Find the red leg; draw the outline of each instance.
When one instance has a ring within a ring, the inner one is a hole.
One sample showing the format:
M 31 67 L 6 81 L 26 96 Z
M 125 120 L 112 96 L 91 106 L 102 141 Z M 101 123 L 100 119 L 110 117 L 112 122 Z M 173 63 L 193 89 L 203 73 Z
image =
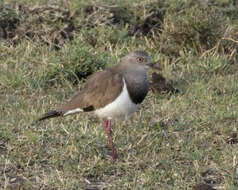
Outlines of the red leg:
M 111 120 L 104 120 L 104 129 L 108 137 L 109 146 L 110 146 L 112 153 L 112 157 L 114 161 L 118 156 L 117 155 L 117 154 L 116 150 L 115 150 L 112 137 L 111 124 Z

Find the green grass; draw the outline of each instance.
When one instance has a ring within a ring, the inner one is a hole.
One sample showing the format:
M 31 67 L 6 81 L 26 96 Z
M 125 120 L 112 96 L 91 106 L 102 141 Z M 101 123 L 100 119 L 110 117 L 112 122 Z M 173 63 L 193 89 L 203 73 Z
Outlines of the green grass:
M 145 189 L 192 189 L 196 184 L 205 183 L 217 189 L 232 190 L 238 189 L 238 177 L 236 173 L 238 165 L 238 131 L 237 127 L 238 117 L 238 66 L 237 62 L 238 32 L 236 4 L 230 0 L 204 3 L 197 1 L 144 1 L 135 1 L 130 8 L 127 1 L 92 1 L 87 4 L 81 1 L 61 1 L 51 0 L 47 4 L 42 1 L 32 1 L 24 0 L 24 6 L 20 10 L 18 1 L 8 1 L 3 12 L 10 24 L 6 27 L 0 18 L 0 164 L 0 189 Z M 113 121 L 114 138 L 119 157 L 117 161 L 112 161 L 107 143 L 107 137 L 103 129 L 101 120 L 90 114 L 82 114 L 56 119 L 48 120 L 36 125 L 31 124 L 42 114 L 60 105 L 82 87 L 87 76 L 99 70 L 115 65 L 120 58 L 129 52 L 138 49 L 147 50 L 155 61 L 159 62 L 162 69 L 161 74 L 180 90 L 179 94 L 149 93 L 140 110 L 125 121 Z M 53 8 L 37 10 L 43 6 Z M 123 10 L 123 14 L 118 14 L 118 10 Z M 63 10 L 57 9 L 57 3 Z M 8 35 L 3 35 L 5 29 Z

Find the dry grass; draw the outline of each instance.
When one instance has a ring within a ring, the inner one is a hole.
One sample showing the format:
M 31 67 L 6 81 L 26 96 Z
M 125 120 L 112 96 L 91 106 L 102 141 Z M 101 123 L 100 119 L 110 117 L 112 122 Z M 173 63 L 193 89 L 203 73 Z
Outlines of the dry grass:
M 238 135 L 237 126 L 238 74 L 237 55 L 238 35 L 236 2 L 227 0 L 207 3 L 176 1 L 136 1 L 131 8 L 127 1 L 115 2 L 116 1 L 93 2 L 86 4 L 80 1 L 60 1 L 52 0 L 43 6 L 44 1 L 32 1 L 24 0 L 24 7 L 12 1 L 2 7 L 0 12 L 10 25 L 5 25 L 0 16 L 0 124 L 0 189 L 138 189 L 192 189 L 197 184 L 208 184 L 216 189 L 235 190 L 238 185 Z M 139 111 L 126 121 L 115 121 L 113 130 L 119 158 L 115 163 L 111 159 L 106 137 L 99 119 L 89 114 L 83 114 L 45 121 L 38 125 L 31 125 L 41 114 L 59 105 L 82 86 L 85 77 L 99 69 L 113 65 L 126 53 L 138 49 L 147 50 L 160 65 L 162 75 L 180 91 L 176 94 L 154 93 L 150 92 Z M 74 26 L 68 31 L 69 26 Z

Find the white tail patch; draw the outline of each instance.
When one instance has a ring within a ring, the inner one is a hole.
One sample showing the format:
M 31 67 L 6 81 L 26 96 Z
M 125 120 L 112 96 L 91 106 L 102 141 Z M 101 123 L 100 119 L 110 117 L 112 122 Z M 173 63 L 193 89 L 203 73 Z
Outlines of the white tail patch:
M 63 116 L 69 115 L 72 114 L 79 112 L 80 112 L 84 111 L 80 108 L 75 108 L 77 109 L 70 110 L 63 114 Z

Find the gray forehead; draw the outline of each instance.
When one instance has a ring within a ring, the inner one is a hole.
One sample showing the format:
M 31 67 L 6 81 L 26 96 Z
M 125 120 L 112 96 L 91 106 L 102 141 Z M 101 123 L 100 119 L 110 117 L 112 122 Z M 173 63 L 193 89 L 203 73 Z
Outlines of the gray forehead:
M 144 51 L 136 51 L 132 52 L 129 54 L 127 55 L 130 57 L 149 57 L 148 53 Z

